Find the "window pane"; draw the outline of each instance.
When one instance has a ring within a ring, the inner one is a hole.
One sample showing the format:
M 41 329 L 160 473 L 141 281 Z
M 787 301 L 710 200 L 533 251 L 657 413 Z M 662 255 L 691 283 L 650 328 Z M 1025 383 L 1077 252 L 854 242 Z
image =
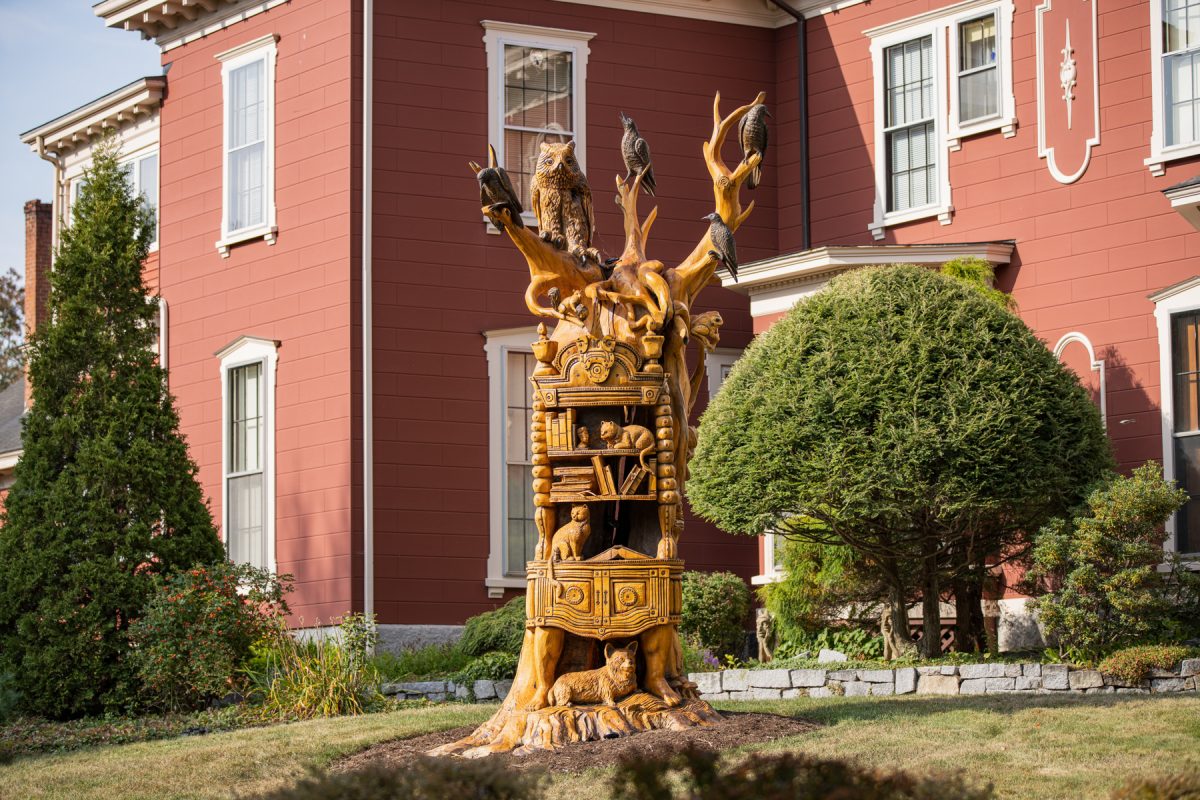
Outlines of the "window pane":
M 263 475 L 262 472 L 239 477 L 229 478 L 227 495 L 229 504 L 228 517 L 227 545 L 230 559 L 236 563 L 248 563 L 261 568 L 269 568 L 264 522 L 265 516 L 265 494 L 263 490 Z
M 990 14 L 985 17 L 963 23 L 959 26 L 960 40 L 959 70 L 963 71 L 996 64 L 996 33 L 995 16 Z
M 572 52 L 512 45 L 505 46 L 505 125 L 567 131 L 573 130 L 572 105 Z
M 148 209 L 157 219 L 158 191 L 158 154 L 147 157 L 138 162 L 138 174 L 137 181 L 139 190 Z
M 959 77 L 959 109 L 960 123 L 993 116 L 999 113 L 998 80 L 998 67 L 993 67 Z
M 935 181 L 936 177 L 936 143 L 934 133 L 934 123 L 930 122 L 905 128 L 888 133 L 887 147 L 889 184 L 888 211 L 902 211 L 927 205 L 936 201 Z
M 231 149 L 262 140 L 265 135 L 265 110 L 264 97 L 265 61 L 259 60 L 233 70 L 229 75 L 229 120 L 230 126 L 229 145 Z
M 1187 553 L 1196 551 L 1200 546 L 1200 436 L 1180 436 L 1175 439 L 1175 479 L 1180 487 L 1189 494 L 1190 499 L 1176 517 L 1176 546 L 1179 552 Z
M 229 377 L 229 437 L 230 447 L 229 468 L 231 473 L 238 473 L 262 470 L 262 431 L 261 382 L 262 364 L 258 363 L 231 369 Z
M 511 576 L 525 576 L 525 561 L 531 558 L 536 541 L 536 527 L 533 522 L 534 513 L 532 492 L 531 455 L 529 434 L 532 417 L 532 401 L 528 377 L 536 363 L 531 353 L 510 351 L 505 354 L 505 440 L 504 444 L 506 464 L 505 483 L 505 572 Z
M 1174 431 L 1179 432 L 1200 430 L 1200 347 L 1200 314 L 1181 314 L 1172 317 L 1172 369 L 1174 376 Z M 1194 485 L 1200 491 L 1200 481 Z
M 885 54 L 885 81 L 887 94 L 886 127 L 905 124 L 933 116 L 934 108 L 932 41 L 931 36 L 889 47 Z
M 265 196 L 264 192 L 265 174 L 264 143 L 260 142 L 229 153 L 229 222 L 230 230 L 238 230 L 264 224 L 265 220 Z
M 784 549 L 786 545 L 787 539 L 781 535 L 775 534 L 770 534 L 773 538 L 773 553 L 772 566 L 774 571 L 778 572 L 782 571 L 784 562 Z

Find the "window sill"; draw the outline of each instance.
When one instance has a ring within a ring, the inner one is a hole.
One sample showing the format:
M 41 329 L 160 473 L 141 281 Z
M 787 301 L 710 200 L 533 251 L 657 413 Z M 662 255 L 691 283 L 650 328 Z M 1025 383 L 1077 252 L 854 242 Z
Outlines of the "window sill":
M 232 246 L 243 242 L 260 239 L 265 240 L 268 245 L 274 245 L 277 237 L 277 227 L 273 225 L 265 225 L 228 233 L 220 240 L 215 245 L 223 258 L 228 258 Z
M 539 228 L 534 213 L 526 210 L 522 215 L 522 220 L 525 226 L 535 231 Z M 501 231 L 497 229 L 495 225 L 484 215 L 483 220 L 485 227 L 487 233 L 493 235 L 500 235 Z
M 942 225 L 951 225 L 953 209 L 953 205 L 927 206 L 902 212 L 885 214 L 882 220 L 876 219 L 868 226 L 875 241 L 884 239 L 884 229 L 914 221 L 930 219 L 936 217 Z
M 992 117 L 987 119 L 951 128 L 948 133 L 947 143 L 951 152 L 957 152 L 961 150 L 962 139 L 981 134 L 1000 130 L 1005 138 L 1014 138 L 1017 131 L 1017 118 Z
M 782 581 L 785 576 L 783 573 L 778 572 L 770 574 L 752 576 L 750 581 L 752 585 L 766 585 Z
M 1152 156 L 1144 160 L 1144 165 L 1148 167 L 1153 176 L 1158 177 L 1165 175 L 1165 166 L 1168 162 L 1200 156 L 1200 141 L 1184 145 L 1177 145 L 1157 151 L 1152 143 Z
M 520 589 L 527 588 L 527 581 L 523 578 L 499 577 L 489 577 L 485 579 L 485 586 L 489 588 Z

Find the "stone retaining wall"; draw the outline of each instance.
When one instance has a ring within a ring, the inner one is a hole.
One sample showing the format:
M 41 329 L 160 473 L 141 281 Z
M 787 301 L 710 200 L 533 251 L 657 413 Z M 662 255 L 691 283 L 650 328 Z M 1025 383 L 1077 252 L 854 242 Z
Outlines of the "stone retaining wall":
M 1017 664 L 986 664 L 865 669 L 729 670 L 688 675 L 706 700 L 768 700 L 785 698 L 911 694 L 951 695 L 984 694 L 1097 694 L 1106 693 L 1145 694 L 1200 690 L 1200 659 L 1183 660 L 1180 670 L 1154 670 L 1148 680 L 1132 685 L 1092 669 L 1070 669 L 1067 665 Z M 471 699 L 468 685 L 445 681 L 382 684 L 383 694 L 404 699 L 424 699 L 439 701 Z M 473 682 L 474 699 L 483 703 L 505 698 L 513 682 L 482 680 Z
M 688 675 L 706 700 L 766 700 L 806 696 L 813 697 L 918 694 L 942 695 L 1035 693 L 1044 694 L 1084 694 L 1117 693 L 1138 694 L 1195 691 L 1200 687 L 1200 659 L 1184 660 L 1179 671 L 1153 670 L 1149 679 L 1138 684 L 1128 684 L 1113 676 L 1087 669 L 1070 669 L 1067 665 L 1017 664 L 986 664 L 866 669 L 731 670 Z

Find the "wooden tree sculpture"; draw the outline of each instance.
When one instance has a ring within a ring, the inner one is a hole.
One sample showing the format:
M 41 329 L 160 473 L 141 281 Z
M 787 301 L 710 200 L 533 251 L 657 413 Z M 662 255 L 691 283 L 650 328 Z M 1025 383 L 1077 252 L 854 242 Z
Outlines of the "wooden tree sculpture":
M 628 181 L 617 178 L 618 201 L 624 217 L 625 246 L 608 275 L 592 257 L 583 259 L 513 221 L 511 202 L 485 204 L 484 213 L 504 230 L 528 262 L 531 280 L 524 299 L 533 315 L 557 322 L 551 335 L 543 322 L 533 348 L 531 449 L 537 546 L 527 569 L 526 633 L 513 686 L 498 712 L 472 734 L 433 753 L 472 755 L 543 748 L 655 728 L 711 725 L 721 719 L 684 677 L 679 632 L 683 564 L 677 553 L 683 522 L 682 488 L 696 435 L 686 422 L 704 378 L 704 355 L 717 345 L 721 317 L 715 312 L 692 314 L 693 301 L 713 280 L 718 262 L 707 234 L 683 262 L 673 268 L 646 257 L 647 238 L 658 209 L 641 221 L 636 210 L 643 172 Z M 738 191 L 762 158 L 752 154 L 730 171 L 720 156 L 725 137 L 764 95 L 722 118 L 719 93 L 713 101 L 714 126 L 702 150 L 712 181 L 717 212 L 735 232 L 753 208 L 742 209 Z M 694 336 L 703 350 L 690 375 L 686 359 L 687 343 Z

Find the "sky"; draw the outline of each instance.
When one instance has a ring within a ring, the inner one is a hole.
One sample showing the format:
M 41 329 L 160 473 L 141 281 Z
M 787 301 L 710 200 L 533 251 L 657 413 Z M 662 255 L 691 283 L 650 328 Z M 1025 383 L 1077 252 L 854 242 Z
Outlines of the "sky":
M 32 198 L 50 202 L 53 191 L 53 165 L 41 159 L 20 141 L 19 135 L 143 76 L 161 74 L 159 48 L 152 42 L 142 40 L 139 34 L 105 27 L 102 20 L 93 14 L 89 0 L 0 0 L 0 75 L 6 76 L 0 83 L 0 273 L 12 268 L 24 274 L 24 203 Z

